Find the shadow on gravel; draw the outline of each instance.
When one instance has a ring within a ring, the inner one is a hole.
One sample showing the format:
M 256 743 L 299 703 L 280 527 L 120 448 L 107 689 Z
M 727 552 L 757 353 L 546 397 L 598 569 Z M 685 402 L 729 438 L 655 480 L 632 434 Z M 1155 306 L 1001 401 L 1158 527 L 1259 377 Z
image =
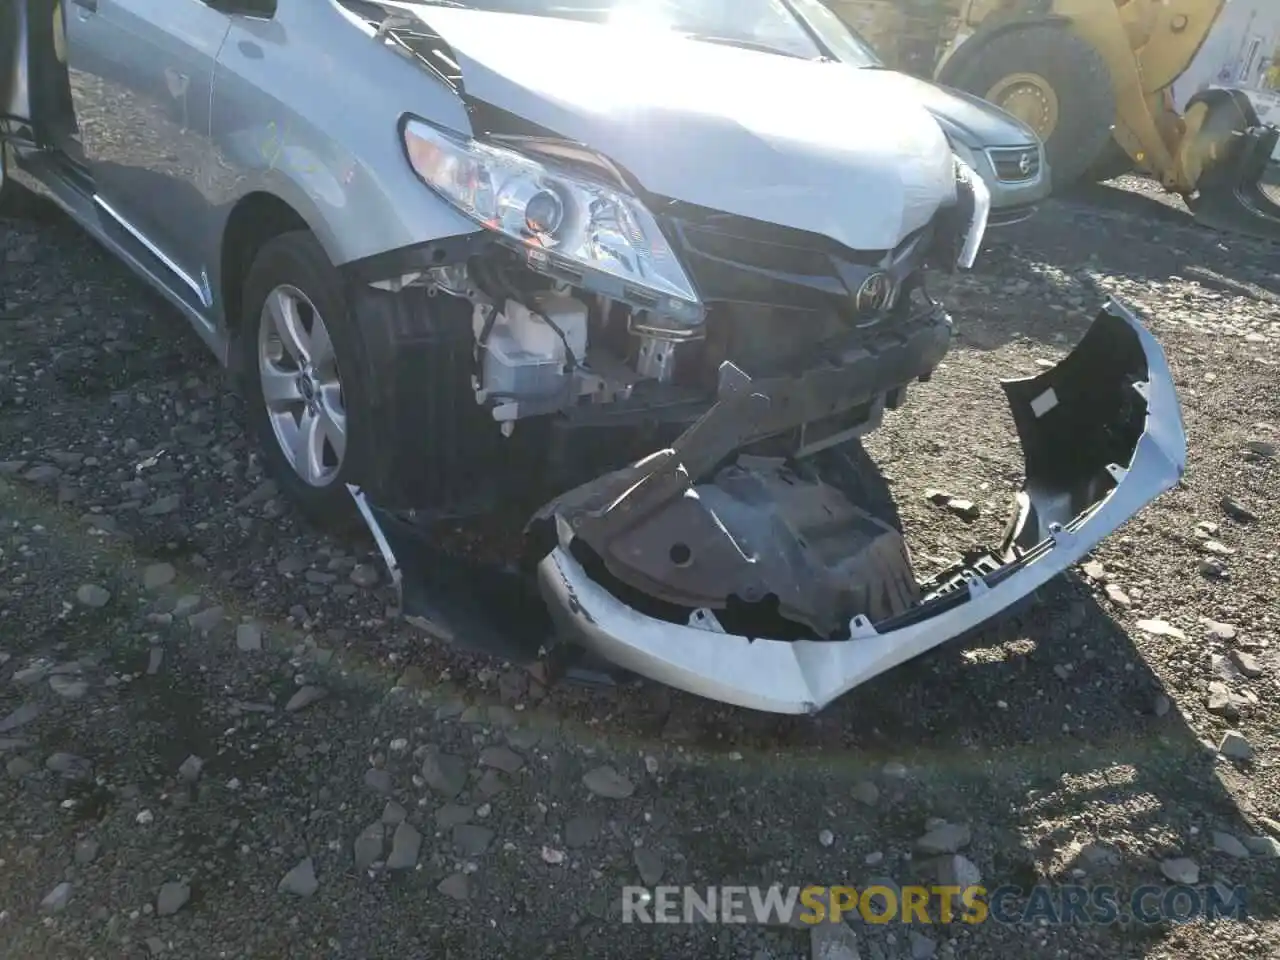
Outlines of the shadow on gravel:
M 967 640 L 945 646 L 857 688 L 816 717 L 782 717 L 720 706 L 645 684 L 615 696 L 557 689 L 552 695 L 569 733 L 609 713 L 607 728 L 644 732 L 631 743 L 605 736 L 613 749 L 644 751 L 675 743 L 706 757 L 710 768 L 701 791 L 722 780 L 726 794 L 742 788 L 791 795 L 802 819 L 846 805 L 859 780 L 886 782 L 882 769 L 890 759 L 904 763 L 908 774 L 881 799 L 876 834 L 908 848 L 929 817 L 964 818 L 1000 837 L 986 886 L 1112 882 L 1124 889 L 1163 883 L 1159 860 L 1188 855 L 1202 865 L 1201 883 L 1220 880 L 1230 887 L 1266 871 L 1257 861 L 1236 861 L 1210 852 L 1212 830 L 1254 834 L 1215 772 L 1216 756 L 1163 697 L 1159 683 L 1129 637 L 1074 576 L 1047 586 L 1039 603 Z M 690 834 L 691 860 L 739 877 L 770 851 L 746 851 Z M 1251 888 L 1247 909 L 1258 920 L 1280 916 L 1275 897 Z M 1158 934 L 1147 928 L 1131 932 L 1137 942 Z M 1076 868 L 1087 870 L 1088 880 L 1072 879 Z M 1101 840 L 1085 846 L 1076 834 Z

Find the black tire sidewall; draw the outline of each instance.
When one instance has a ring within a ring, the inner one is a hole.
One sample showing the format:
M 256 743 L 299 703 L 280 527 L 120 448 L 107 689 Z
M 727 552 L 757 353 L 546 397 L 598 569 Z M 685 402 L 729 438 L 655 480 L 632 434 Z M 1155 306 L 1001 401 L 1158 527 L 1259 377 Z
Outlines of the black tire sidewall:
M 1045 142 L 1045 151 L 1056 189 L 1063 189 L 1079 181 L 1099 159 L 1112 134 L 1116 113 L 1116 99 L 1108 66 L 1095 48 L 1066 25 L 1036 24 L 1007 30 L 981 42 L 957 72 L 952 84 L 983 98 L 1003 77 L 1018 73 L 1030 73 L 1043 77 L 1052 87 L 1058 99 L 1059 115 L 1056 129 Z
M 358 465 L 369 462 L 372 415 L 364 376 L 363 345 L 349 309 L 340 276 L 312 233 L 302 231 L 283 234 L 267 242 L 256 256 L 243 284 L 243 313 L 238 333 L 243 393 L 247 409 L 248 427 L 256 438 L 268 472 L 281 489 L 312 522 L 329 529 L 346 532 L 358 528 L 358 515 L 346 484 L 360 484 Z M 269 293 L 283 283 L 296 287 L 309 298 L 323 318 L 336 354 L 347 417 L 347 449 L 337 477 L 325 487 L 310 486 L 295 472 L 280 448 L 266 409 L 259 372 L 258 349 L 262 308 Z
M 37 212 L 37 197 L 24 186 L 12 179 L 12 172 L 7 155 L 8 147 L 0 142 L 0 218 L 9 219 L 28 219 Z

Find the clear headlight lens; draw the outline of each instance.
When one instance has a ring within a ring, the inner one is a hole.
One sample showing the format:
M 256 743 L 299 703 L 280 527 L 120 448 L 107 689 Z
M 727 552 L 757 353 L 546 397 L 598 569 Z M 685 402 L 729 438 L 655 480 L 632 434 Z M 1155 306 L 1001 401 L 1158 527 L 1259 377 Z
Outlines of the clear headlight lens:
M 974 200 L 974 208 L 969 227 L 957 263 L 962 269 L 972 269 L 984 239 L 991 208 L 991 200 L 990 191 L 986 183 L 973 167 L 958 155 L 954 159 L 958 174 L 972 188 Z
M 654 310 L 696 323 L 703 315 L 698 295 L 651 213 L 633 196 L 617 188 L 551 167 L 521 153 L 444 132 L 422 121 L 411 120 L 404 125 L 404 141 L 408 159 L 422 180 L 467 216 L 525 248 L 533 266 L 561 262 L 573 269 L 590 271 L 605 282 L 591 284 L 604 294 L 626 299 L 628 289 L 659 299 Z

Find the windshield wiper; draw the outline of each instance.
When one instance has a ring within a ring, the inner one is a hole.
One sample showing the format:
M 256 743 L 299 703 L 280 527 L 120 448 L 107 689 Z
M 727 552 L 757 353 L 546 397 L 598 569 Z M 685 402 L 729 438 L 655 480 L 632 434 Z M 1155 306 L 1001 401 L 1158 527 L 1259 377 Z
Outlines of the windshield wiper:
M 681 34 L 688 39 L 697 41 L 725 45 L 758 52 L 773 54 L 804 60 L 825 60 L 830 58 L 822 57 L 809 57 L 762 42 L 748 39 L 722 36 L 711 34 L 693 34 Z

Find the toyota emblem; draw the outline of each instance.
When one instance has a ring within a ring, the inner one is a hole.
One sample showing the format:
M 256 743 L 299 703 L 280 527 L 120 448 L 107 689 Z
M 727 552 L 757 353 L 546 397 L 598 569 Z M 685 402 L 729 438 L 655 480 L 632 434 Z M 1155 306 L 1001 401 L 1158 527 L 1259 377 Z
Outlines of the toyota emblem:
M 883 311 L 890 306 L 894 291 L 894 285 L 889 273 L 878 271 L 867 276 L 858 289 L 855 298 L 855 308 L 860 313 L 866 313 Z
M 1018 164 L 1018 169 L 1024 177 L 1029 176 L 1032 170 L 1033 162 L 1031 153 L 1023 153 L 1020 158 Z

